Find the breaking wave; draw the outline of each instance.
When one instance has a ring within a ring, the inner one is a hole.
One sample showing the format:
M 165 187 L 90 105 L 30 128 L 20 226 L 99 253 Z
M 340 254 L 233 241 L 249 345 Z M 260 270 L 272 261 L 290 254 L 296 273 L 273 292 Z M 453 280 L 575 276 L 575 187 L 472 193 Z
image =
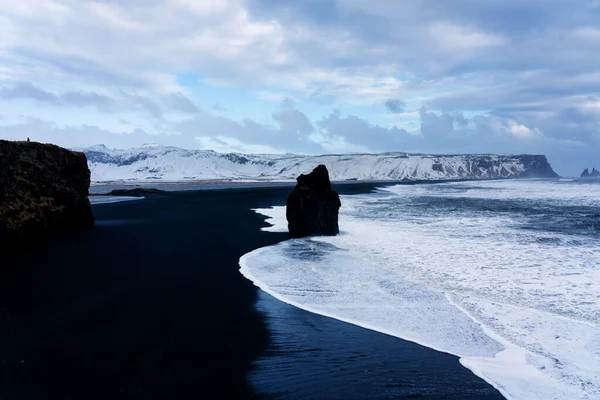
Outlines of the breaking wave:
M 600 398 L 600 184 L 575 181 L 526 180 L 521 181 L 468 182 L 389 187 L 368 195 L 343 196 L 340 217 L 341 234 L 337 236 L 294 239 L 246 254 L 240 259 L 241 273 L 262 289 L 282 301 L 310 311 L 415 342 L 431 348 L 459 356 L 462 364 L 495 386 L 508 398 L 529 399 Z M 268 216 L 272 231 L 286 230 L 284 206 L 254 211 Z

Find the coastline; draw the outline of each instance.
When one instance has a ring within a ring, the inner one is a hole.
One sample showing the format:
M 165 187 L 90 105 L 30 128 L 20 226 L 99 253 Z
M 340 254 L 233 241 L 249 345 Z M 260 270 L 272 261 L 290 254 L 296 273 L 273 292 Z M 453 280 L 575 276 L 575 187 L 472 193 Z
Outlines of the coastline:
M 467 400 L 486 399 L 505 399 L 499 391 L 459 363 L 458 357 L 392 336 L 301 309 L 279 300 L 264 291 L 258 291 L 257 309 L 265 317 L 271 340 L 267 348 L 254 363 L 248 378 L 259 395 L 269 398 L 281 398 L 306 399 L 314 398 L 337 399 L 380 399 L 403 398 Z
M 240 274 L 238 259 L 247 252 L 288 239 L 286 234 L 262 232 L 266 219 L 251 209 L 282 205 L 289 191 L 289 187 L 255 188 L 175 192 L 139 201 L 94 205 L 97 225 L 93 230 L 54 241 L 12 261 L 23 273 L 30 286 L 7 294 L 10 306 L 0 310 L 0 351 L 5 362 L 0 366 L 0 398 L 193 398 L 216 390 L 225 397 L 250 398 L 260 395 L 277 397 L 283 384 L 289 395 L 310 398 L 310 381 L 324 390 L 328 387 L 327 377 L 334 377 L 344 398 L 375 392 L 381 382 L 388 382 L 379 393 L 383 397 L 392 393 L 420 394 L 429 398 L 474 394 L 469 398 L 501 398 L 498 392 L 460 365 L 457 358 L 411 343 L 300 310 L 268 297 Z M 305 349 L 318 343 L 325 349 L 334 344 L 335 353 L 304 353 L 301 364 L 294 361 L 299 354 L 291 348 L 280 348 L 284 330 L 289 344 Z M 373 184 L 355 183 L 335 186 L 341 194 L 363 193 L 374 188 Z M 291 382 L 277 367 L 277 361 L 286 360 L 297 379 Z M 389 386 L 394 379 L 403 379 L 415 383 L 408 387 L 410 393 Z M 364 353 L 370 369 L 346 356 L 356 351 Z M 348 363 L 349 370 L 326 374 L 335 358 L 338 364 Z M 325 371 L 319 381 L 313 371 Z M 259 382 L 270 381 L 268 392 Z M 471 392 L 474 384 L 482 391 Z
M 238 180 L 234 181 L 226 180 L 169 181 L 158 180 L 154 181 L 136 180 L 129 181 L 100 181 L 92 182 L 90 188 L 90 196 L 104 195 L 114 189 L 147 188 L 154 188 L 159 187 L 163 190 L 168 191 L 194 191 L 240 189 L 273 188 L 292 188 L 297 184 L 295 180 Z M 514 178 L 448 179 L 424 180 L 420 179 L 410 180 L 358 180 L 332 181 L 332 184 L 338 189 L 346 187 L 361 186 L 378 187 L 382 186 L 399 185 L 436 184 L 441 183 L 516 180 L 554 180 L 565 179 L 562 177 L 555 177 L 551 178 L 545 177 L 512 177 Z M 350 191 L 342 194 L 351 194 L 353 189 L 349 189 Z

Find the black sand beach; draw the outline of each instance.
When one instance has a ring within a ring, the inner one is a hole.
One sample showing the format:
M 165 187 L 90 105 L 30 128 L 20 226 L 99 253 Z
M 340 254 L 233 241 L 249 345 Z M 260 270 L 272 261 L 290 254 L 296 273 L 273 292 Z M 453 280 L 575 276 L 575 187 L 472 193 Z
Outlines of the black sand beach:
M 288 188 L 246 188 L 210 191 L 171 192 L 137 201 L 93 206 L 98 225 L 90 231 L 68 236 L 10 259 L 2 258 L 0 282 L 0 399 L 82 399 L 243 398 L 262 396 L 280 398 L 502 398 L 498 392 L 459 364 L 458 359 L 414 344 L 317 315 L 284 304 L 259 291 L 239 273 L 238 258 L 246 252 L 287 239 L 287 235 L 259 231 L 265 220 L 250 209 L 284 204 Z M 370 190 L 371 185 L 339 185 L 336 189 L 342 194 Z

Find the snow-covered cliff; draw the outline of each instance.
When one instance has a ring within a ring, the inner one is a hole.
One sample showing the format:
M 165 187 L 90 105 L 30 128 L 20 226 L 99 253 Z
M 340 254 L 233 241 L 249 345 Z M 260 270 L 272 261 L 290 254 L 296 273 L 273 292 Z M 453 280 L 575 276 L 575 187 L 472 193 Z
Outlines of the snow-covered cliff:
M 196 180 L 293 180 L 302 173 L 307 173 L 319 164 L 326 164 L 332 180 L 429 180 L 534 177 L 557 177 L 544 155 L 439 155 L 396 153 L 372 154 L 322 155 L 314 156 L 288 154 L 282 155 L 250 155 L 235 153 L 219 153 L 203 150 L 187 150 L 178 148 L 149 145 L 127 150 L 111 150 L 102 145 L 78 150 L 86 152 L 93 182 L 128 180 L 150 181 L 154 180 L 171 181 Z

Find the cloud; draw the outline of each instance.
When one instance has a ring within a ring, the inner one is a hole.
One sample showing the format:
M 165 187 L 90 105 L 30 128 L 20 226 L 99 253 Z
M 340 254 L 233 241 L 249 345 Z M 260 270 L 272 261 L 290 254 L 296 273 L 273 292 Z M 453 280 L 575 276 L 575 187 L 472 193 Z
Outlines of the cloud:
M 56 102 L 63 105 L 83 107 L 89 106 L 93 106 L 97 107 L 102 110 L 108 110 L 114 104 L 114 100 L 106 96 L 91 92 L 83 93 L 85 92 L 66 92 L 57 96 L 58 101 Z
M 245 143 L 233 138 L 225 136 L 210 137 L 208 136 L 199 136 L 195 138 L 198 144 L 200 149 L 212 150 L 223 153 L 231 152 L 259 154 L 271 154 L 284 153 L 284 149 L 279 149 L 266 145 L 257 145 Z
M 200 112 L 196 105 L 185 96 L 180 93 L 174 93 L 168 95 L 163 98 L 163 102 L 167 107 L 168 109 L 182 112 L 192 114 Z
M 505 39 L 500 36 L 486 33 L 474 28 L 468 29 L 458 24 L 442 22 L 434 22 L 428 26 L 428 34 L 431 36 L 432 42 L 436 43 L 436 48 L 441 51 L 450 52 L 476 50 L 482 48 L 496 47 L 505 44 Z
M 390 111 L 393 113 L 403 113 L 405 109 L 406 105 L 401 101 L 397 99 L 388 99 L 385 103 L 385 107 Z
M 421 122 L 421 134 L 426 137 L 430 137 L 434 139 L 445 138 L 454 131 L 454 124 L 455 120 L 453 116 L 447 113 L 445 113 L 438 115 L 432 112 L 428 112 L 424 106 L 419 111 Z
M 502 129 L 506 132 L 511 135 L 515 136 L 517 138 L 527 140 L 533 140 L 539 138 L 543 136 L 542 132 L 537 128 L 530 128 L 513 120 L 508 119 Z
M 25 140 L 29 138 L 33 141 L 45 143 L 54 143 L 68 148 L 79 147 L 87 147 L 92 145 L 101 143 L 114 148 L 120 148 L 137 147 L 144 143 L 153 142 L 158 142 L 167 145 L 168 141 L 163 138 L 150 134 L 143 130 L 137 129 L 130 129 L 119 131 L 112 131 L 91 125 L 71 125 L 61 126 L 50 121 L 33 118 L 29 118 L 24 121 L 12 124 L 4 124 L 0 125 L 0 137 L 9 140 Z M 188 147 L 188 143 L 180 142 L 176 144 Z
M 453 115 L 454 121 L 454 122 L 460 126 L 461 127 L 465 127 L 469 124 L 469 120 L 460 112 L 453 112 L 452 117 Z
M 310 134 L 314 132 L 314 127 L 306 115 L 295 108 L 294 103 L 288 99 L 287 99 L 282 102 L 281 109 L 273 114 L 272 115 L 273 120 L 279 124 L 280 129 L 290 135 L 293 135 L 300 140 L 307 138 Z
M 276 87 L 308 97 L 331 98 L 362 104 L 384 101 L 400 89 L 403 82 L 396 75 L 406 72 L 406 67 L 415 60 L 423 59 L 422 66 L 428 68 L 428 60 L 439 57 L 433 47 L 440 39 L 427 33 L 431 28 L 409 25 L 405 36 L 387 28 L 395 15 L 385 18 L 365 12 L 347 12 L 346 7 L 329 0 L 320 3 L 300 1 L 292 5 L 268 2 L 262 7 L 261 2 L 236 0 L 210 1 L 201 7 L 179 0 L 153 0 L 146 2 L 69 2 L 65 0 L 36 0 L 30 11 L 11 5 L 0 5 L 0 10 L 6 17 L 2 46 L 6 75 L 10 79 L 27 80 L 43 86 L 68 82 L 71 87 L 87 88 L 98 85 L 115 90 L 141 88 L 170 92 L 183 90 L 177 79 L 177 73 L 190 71 L 208 82 L 230 84 L 252 88 L 261 87 Z M 491 40 L 492 35 L 473 28 L 462 28 L 449 23 L 441 24 L 431 20 L 434 30 L 453 33 L 457 43 L 478 49 Z
M 404 149 L 412 147 L 413 137 L 405 130 L 394 126 L 390 128 L 372 124 L 367 120 L 354 115 L 343 116 L 340 111 L 336 110 L 329 115 L 316 122 L 320 130 L 320 132 L 329 143 L 336 142 L 348 143 L 370 151 L 389 151 L 393 149 Z
M 268 148 L 299 152 L 400 150 L 450 152 L 546 152 L 565 165 L 600 152 L 598 97 L 600 90 L 597 2 L 584 0 L 575 7 L 567 0 L 507 0 L 500 2 L 428 0 L 425 8 L 419 1 L 369 0 L 297 0 L 289 3 L 276 0 L 155 0 L 126 2 L 51 0 L 0 3 L 0 101 L 3 109 L 2 134 L 35 125 L 50 138 L 83 142 L 104 135 L 115 143 L 135 143 L 132 126 L 148 135 L 156 133 L 168 143 L 190 147 L 212 143 L 223 148 Z M 294 97 L 298 104 L 285 104 L 270 114 L 260 106 L 246 108 L 244 104 L 267 98 L 272 102 Z M 207 104 L 227 101 L 228 109 L 211 108 L 217 115 L 200 109 L 191 99 Z M 211 95 L 220 89 L 235 88 L 236 102 Z M 15 122 L 15 115 L 36 115 L 47 124 Z M 373 112 L 384 104 L 392 114 L 384 121 Z M 88 115 L 97 119 L 85 128 L 77 128 Z M 188 82 L 202 82 L 204 92 Z M 409 120 L 410 134 L 400 126 Z
M 0 90 L 0 98 L 8 100 L 11 100 L 27 98 L 34 99 L 42 102 L 57 103 L 58 99 L 56 95 L 45 91 L 38 88 L 29 82 L 19 82 L 10 87 L 5 87 Z
M 303 153 L 325 153 L 324 147 L 309 138 L 316 129 L 305 114 L 295 108 L 293 102 L 284 99 L 279 109 L 273 113 L 271 121 L 261 123 L 248 118 L 238 121 L 225 117 L 205 112 L 201 113 L 195 117 L 171 124 L 169 130 L 185 136 L 196 137 L 201 137 L 201 143 L 205 145 L 212 142 L 222 148 L 228 144 L 235 144 L 236 151 L 241 151 L 239 146 L 247 145 L 247 151 L 258 146 L 263 148 L 279 149 L 278 152 L 291 151 Z M 221 141 L 209 141 L 208 138 L 214 138 Z M 226 136 L 230 141 L 223 140 Z
M 280 50 L 281 28 L 276 21 L 254 21 L 245 10 L 240 0 L 203 1 L 203 6 L 194 5 L 190 2 L 174 0 L 117 3 L 113 2 L 72 2 L 64 0 L 35 0 L 28 5 L 31 11 L 25 11 L 20 7 L 4 4 L 0 6 L 0 12 L 5 16 L 1 49 L 10 55 L 7 74 L 14 79 L 19 76 L 25 80 L 40 80 L 40 69 L 48 73 L 43 79 L 47 81 L 62 81 L 66 75 L 74 78 L 70 85 L 93 84 L 91 78 L 107 87 L 137 86 L 162 91 L 181 90 L 174 75 L 181 70 L 203 71 L 214 80 L 240 81 L 242 77 L 258 76 L 262 66 L 285 64 L 285 52 Z M 92 76 L 85 76 L 85 70 Z
M 115 99 L 92 92 L 75 92 L 68 91 L 57 94 L 53 92 L 42 89 L 30 82 L 24 82 L 22 81 L 0 87 L 0 99 L 7 100 L 31 100 L 55 106 L 78 107 L 95 107 L 100 110 L 107 111 L 114 109 Z
M 20 6 L 5 4 L 0 6 L 3 18 L 0 78 L 34 82 L 39 88 L 63 87 L 65 91 L 95 91 L 99 85 L 105 90 L 145 90 L 168 93 L 185 91 L 177 76 L 182 73 L 195 75 L 207 82 L 239 86 L 268 93 L 281 93 L 328 103 L 373 104 L 396 98 L 427 97 L 431 86 L 441 85 L 444 93 L 466 86 L 483 89 L 491 85 L 489 73 L 504 74 L 509 82 L 526 72 L 544 70 L 551 64 L 558 83 L 570 76 L 592 72 L 597 64 L 597 24 L 593 16 L 596 10 L 589 3 L 575 8 L 567 0 L 518 2 L 514 0 L 498 3 L 490 2 L 430 0 L 425 8 L 412 1 L 401 5 L 394 1 L 338 0 L 280 2 L 271 0 L 210 0 L 198 5 L 179 0 L 152 0 L 145 2 L 70 2 L 66 0 L 33 0 L 27 12 Z
M 135 94 L 123 94 L 123 98 L 135 109 L 145 112 L 152 116 L 156 118 L 162 118 L 163 112 L 159 106 L 152 100 L 148 98 L 134 93 Z
M 93 92 L 69 91 L 55 93 L 38 87 L 30 82 L 17 82 L 0 87 L 0 100 L 30 100 L 48 104 L 53 106 L 68 107 L 91 107 L 103 112 L 112 113 L 131 109 L 144 112 L 156 118 L 162 118 L 164 111 L 178 111 L 191 114 L 198 113 L 198 109 L 187 97 L 178 92 L 159 96 L 160 105 L 150 97 L 131 92 L 118 91 L 114 97 Z
M 178 0 L 152 0 L 145 2 L 70 2 L 66 0 L 34 0 L 25 12 L 22 7 L 2 4 L 0 11 L 4 17 L 2 46 L 7 77 L 33 81 L 40 79 L 40 69 L 44 70 L 44 80 L 58 81 L 70 76 L 72 85 L 86 86 L 99 81 L 105 86 L 135 85 L 168 91 L 182 90 L 175 76 L 182 71 L 191 72 L 207 80 L 251 87 L 267 85 L 311 95 L 315 92 L 344 99 L 369 88 L 380 87 L 367 98 L 370 102 L 384 101 L 394 95 L 392 88 L 401 88 L 404 81 L 418 81 L 423 78 L 440 78 L 462 72 L 533 70 L 551 65 L 558 70 L 590 70 L 593 63 L 597 28 L 591 8 L 573 7 L 567 0 L 556 0 L 550 4 L 537 0 L 524 3 L 513 0 L 499 3 L 489 2 L 430 0 L 427 7 L 420 7 L 416 1 L 402 4 L 388 0 L 374 2 L 366 0 L 341 1 L 337 0 L 283 2 L 270 0 L 209 0 L 200 5 Z M 498 51 L 509 45 L 511 51 Z

